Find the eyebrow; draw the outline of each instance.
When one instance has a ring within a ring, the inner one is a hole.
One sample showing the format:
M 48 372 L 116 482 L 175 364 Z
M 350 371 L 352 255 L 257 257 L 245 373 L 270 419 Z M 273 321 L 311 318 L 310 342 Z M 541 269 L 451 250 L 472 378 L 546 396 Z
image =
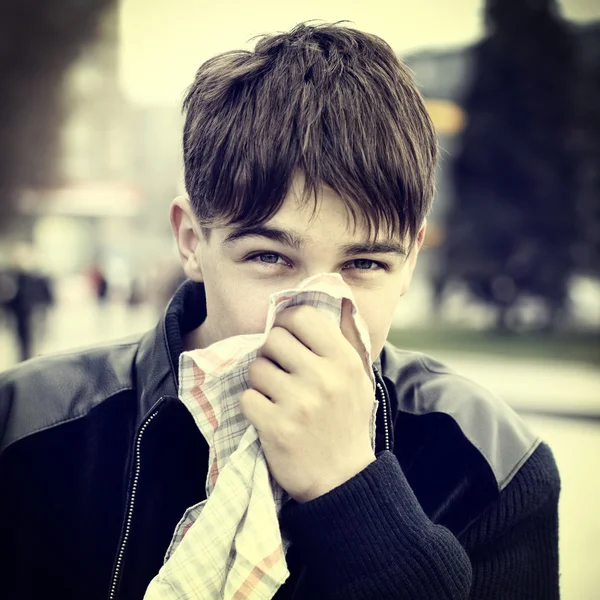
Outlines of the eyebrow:
M 396 254 L 406 258 L 407 252 L 403 245 L 397 242 L 389 241 L 383 242 L 348 244 L 341 247 L 344 254 L 349 256 L 363 254 Z
M 257 226 L 242 227 L 232 231 L 224 238 L 223 245 L 230 245 L 239 240 L 248 237 L 263 237 L 301 252 L 305 245 L 305 241 L 303 237 L 295 232 L 265 225 L 255 225 Z M 341 250 L 344 255 L 349 256 L 364 254 L 395 254 L 404 257 L 408 256 L 406 250 L 401 243 L 389 240 L 385 241 L 377 242 L 352 243 L 341 246 Z
M 304 239 L 296 233 L 281 229 L 264 225 L 257 225 L 255 226 L 243 227 L 232 231 L 226 236 L 223 242 L 224 245 L 231 245 L 236 241 L 248 237 L 263 237 L 286 246 L 291 247 L 298 251 L 302 250 L 305 244 Z

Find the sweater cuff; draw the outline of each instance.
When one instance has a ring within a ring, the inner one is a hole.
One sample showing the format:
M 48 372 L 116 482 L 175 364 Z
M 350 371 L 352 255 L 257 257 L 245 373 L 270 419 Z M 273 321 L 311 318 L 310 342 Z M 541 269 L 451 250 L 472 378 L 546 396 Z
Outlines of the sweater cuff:
M 322 496 L 303 504 L 291 502 L 284 506 L 281 513 L 282 529 L 293 543 L 298 545 L 309 569 L 318 582 L 326 582 L 329 589 L 339 586 L 357 589 L 369 589 L 371 593 L 385 593 L 378 582 L 384 581 L 386 585 L 400 585 L 410 594 L 405 597 L 420 598 L 422 592 L 439 592 L 438 597 L 445 597 L 449 585 L 458 598 L 470 587 L 470 564 L 465 552 L 448 530 L 432 523 L 422 509 L 407 481 L 396 458 L 392 453 L 386 451 L 379 454 L 376 460 L 347 482 Z M 453 575 L 450 581 L 440 581 L 441 571 L 448 574 L 448 567 Z
M 389 526 L 393 525 L 403 541 L 407 541 L 413 536 L 419 536 L 423 529 L 431 525 L 408 484 L 397 460 L 392 453 L 386 451 L 379 454 L 376 460 L 348 481 L 320 497 L 305 503 L 290 502 L 283 507 L 281 515 L 283 529 L 294 543 L 299 544 L 316 563 L 330 562 L 333 557 L 343 556 L 359 567 L 364 559 L 364 544 L 368 543 L 373 558 L 383 558 L 390 550 L 384 542 L 389 539 Z M 388 522 L 393 514 L 393 523 Z

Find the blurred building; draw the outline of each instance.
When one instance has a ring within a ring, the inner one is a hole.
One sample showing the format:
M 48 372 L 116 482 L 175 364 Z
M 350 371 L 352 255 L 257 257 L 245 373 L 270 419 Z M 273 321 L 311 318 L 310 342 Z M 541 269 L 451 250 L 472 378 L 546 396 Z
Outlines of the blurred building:
M 21 210 L 23 214 L 16 237 L 8 242 L 25 241 L 34 244 L 42 269 L 58 277 L 80 273 L 94 266 L 102 268 L 118 287 L 127 287 L 146 267 L 151 256 L 168 250 L 171 238 L 168 226 L 168 204 L 176 193 L 181 171 L 180 143 L 181 123 L 177 107 L 140 107 L 132 104 L 125 96 L 119 84 L 119 11 L 116 6 L 103 16 L 96 40 L 87 46 L 69 72 L 64 84 L 64 101 L 67 115 L 60 138 L 57 185 L 49 189 L 28 190 L 22 195 Z
M 27 190 L 22 196 L 21 209 L 26 217 L 20 235 L 27 236 L 37 250 L 41 266 L 55 275 L 63 275 L 79 271 L 105 258 L 103 254 L 108 241 L 113 242 L 121 238 L 113 232 L 128 230 L 128 223 L 139 211 L 142 199 L 132 176 L 133 157 L 132 152 L 131 110 L 120 91 L 118 83 L 118 51 L 119 39 L 118 12 L 114 8 L 103 15 L 96 39 L 86 47 L 68 73 L 63 85 L 63 96 L 66 118 L 61 131 L 56 185 L 48 189 Z
M 170 243 L 172 237 L 169 224 L 168 209 L 170 202 L 177 194 L 182 192 L 183 172 L 181 145 L 183 126 L 183 118 L 178 106 L 139 106 L 133 111 L 131 125 L 134 136 L 133 153 L 133 165 L 135 178 L 140 188 L 144 201 L 143 207 L 137 215 L 138 226 L 147 233 L 146 242 L 154 245 L 161 244 L 166 240 Z

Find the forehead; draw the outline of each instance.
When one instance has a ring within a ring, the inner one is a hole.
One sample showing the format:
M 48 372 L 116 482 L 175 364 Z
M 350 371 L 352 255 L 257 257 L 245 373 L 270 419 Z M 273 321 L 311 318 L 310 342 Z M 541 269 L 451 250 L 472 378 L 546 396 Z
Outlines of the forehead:
M 287 199 L 281 209 L 270 219 L 263 224 L 248 224 L 229 226 L 220 231 L 221 244 L 226 247 L 230 247 L 253 240 L 266 239 L 301 252 L 308 248 L 320 248 L 334 250 L 346 255 L 356 255 L 366 253 L 387 253 L 403 257 L 407 254 L 405 245 L 398 239 L 394 239 L 380 232 L 374 236 L 369 236 L 368 227 L 355 218 L 342 200 L 335 195 L 328 195 L 318 199 L 317 204 L 309 205 L 296 199 Z
M 308 230 L 330 229 L 332 234 L 347 236 L 364 235 L 362 231 L 366 228 L 361 219 L 355 219 L 350 209 L 340 196 L 327 188 L 316 197 L 303 198 L 292 194 L 287 195 L 280 209 L 267 221 L 265 225 L 300 230 Z
M 389 241 L 402 242 L 401 235 L 394 233 L 388 223 L 377 223 L 377 219 L 372 219 L 362 211 L 355 208 L 330 188 L 323 186 L 318 195 L 303 196 L 297 185 L 291 187 L 280 208 L 264 223 L 247 223 L 229 226 L 228 230 L 240 230 L 257 229 L 261 226 L 289 231 L 292 236 L 306 238 L 307 242 L 314 237 L 325 237 L 331 241 L 345 242 L 356 241 L 367 242 Z

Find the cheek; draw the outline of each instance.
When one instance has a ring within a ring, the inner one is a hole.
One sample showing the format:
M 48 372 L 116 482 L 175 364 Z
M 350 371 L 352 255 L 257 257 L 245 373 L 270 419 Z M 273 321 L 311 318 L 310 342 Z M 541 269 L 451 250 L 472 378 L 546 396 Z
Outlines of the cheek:
M 212 271 L 204 275 L 206 293 L 207 307 L 209 318 L 213 324 L 212 328 L 220 332 L 219 337 L 223 338 L 238 335 L 260 333 L 264 331 L 268 306 L 269 294 L 246 282 L 233 274 L 226 275 L 221 271 Z
M 387 338 L 391 324 L 392 318 L 396 309 L 400 295 L 400 289 L 396 286 L 391 290 L 387 290 L 385 294 L 380 293 L 373 295 L 360 296 L 359 294 L 355 294 L 357 304 L 359 312 L 366 324 L 369 332 L 372 350 L 372 360 L 381 352 Z
M 378 311 L 373 314 L 362 315 L 368 328 L 371 345 L 371 355 L 372 359 L 379 355 L 386 341 L 389 331 L 392 317 L 394 310 L 389 311 Z
M 235 330 L 230 333 L 233 335 L 263 333 L 265 328 L 268 309 L 268 295 L 266 298 L 252 290 L 243 290 L 237 289 L 229 302 L 227 302 L 227 311 L 230 322 L 230 326 Z

